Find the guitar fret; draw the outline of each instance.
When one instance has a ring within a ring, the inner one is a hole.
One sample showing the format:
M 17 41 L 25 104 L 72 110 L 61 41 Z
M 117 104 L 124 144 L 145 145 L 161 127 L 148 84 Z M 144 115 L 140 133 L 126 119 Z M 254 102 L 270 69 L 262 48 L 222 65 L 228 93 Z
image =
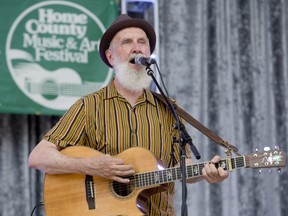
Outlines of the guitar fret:
M 141 183 L 141 187 L 145 186 L 144 185 L 144 176 L 145 175 L 141 174 L 141 179 L 140 177 Z
M 153 171 L 152 173 L 151 171 L 151 185 L 152 185 L 156 184 L 157 180 L 157 172 Z
M 148 184 L 148 177 L 146 172 L 144 175 L 145 182 L 144 180 L 145 184 L 143 185 L 146 187 Z
M 151 173 L 148 173 L 148 185 L 149 187 L 152 183 L 152 177 Z
M 164 173 L 164 183 L 167 183 L 167 169 L 165 169 L 163 175 Z
M 234 170 L 235 168 L 236 170 L 237 166 L 236 160 L 237 162 L 236 158 L 231 159 L 233 160 L 232 166 Z
M 137 174 L 136 177 L 136 184 L 138 187 L 142 187 L 142 174 Z
M 137 174 L 134 176 L 136 176 L 135 180 L 136 178 L 136 187 L 141 187 L 140 183 L 141 184 L 140 178 L 141 174 Z
M 165 171 L 166 177 L 166 183 L 169 182 L 169 175 L 170 177 L 169 169 L 166 169 L 166 173 Z
M 154 179 L 153 182 L 154 180 L 154 184 L 159 184 L 160 182 L 159 176 L 159 172 L 157 171 L 155 171 L 153 175 Z
M 149 177 L 148 179 L 148 173 L 146 173 L 144 174 L 145 178 L 145 182 L 144 186 L 148 186 L 149 182 L 148 181 Z
M 167 176 L 168 180 L 167 178 L 168 182 L 171 182 L 173 178 L 172 177 L 172 171 L 170 167 L 168 170 L 167 168 L 168 175 Z
M 239 168 L 237 167 L 240 166 L 239 162 L 237 158 L 235 158 L 235 169 Z
M 199 164 L 199 176 L 202 176 L 202 169 L 204 168 L 205 164 L 203 163 L 201 164 Z
M 137 174 L 135 175 L 136 187 L 141 187 L 140 184 L 140 175 L 142 174 Z
M 167 181 L 167 170 L 164 170 L 163 173 L 163 178 L 165 184 Z
M 187 165 L 185 168 L 185 173 L 187 179 L 189 176 L 189 171 Z
M 242 155 L 241 157 L 239 157 L 235 158 L 236 164 L 236 168 L 239 168 L 244 167 L 244 159 Z
M 197 165 L 193 165 L 193 176 L 198 176 L 199 174 L 199 166 Z
M 138 175 L 139 177 L 139 181 L 138 184 L 139 182 L 139 187 L 143 187 L 143 185 L 142 174 Z
M 177 169 L 177 179 L 182 179 L 182 177 L 181 168 L 179 166 Z
M 136 174 L 135 177 L 135 186 L 136 188 L 140 187 L 139 183 L 138 179 L 139 181 L 138 176 L 138 174 Z
M 148 177 L 148 185 L 149 187 L 152 183 L 152 178 L 151 173 L 147 173 Z
M 228 158 L 227 159 L 227 169 L 230 171 L 233 169 L 232 158 L 230 157 Z
M 162 170 L 162 183 L 165 183 L 167 181 L 165 180 L 166 174 L 166 170 Z
M 153 172 L 151 173 L 152 179 L 151 178 L 152 181 L 153 186 L 155 184 L 157 184 L 158 180 L 158 172 Z
M 140 186 L 143 187 L 143 174 L 138 175 L 140 176 Z
M 167 173 L 166 171 L 167 175 L 167 182 L 170 182 L 172 178 L 171 168 L 167 169 Z
M 177 177 L 176 168 L 173 168 L 172 170 L 172 174 L 173 178 L 172 176 L 173 180 L 177 180 Z
M 164 182 L 163 177 L 163 170 L 161 170 L 160 172 L 159 170 L 159 175 L 160 183 L 163 183 Z
M 147 186 L 150 186 L 151 184 L 151 173 L 147 173 Z
M 141 184 L 142 182 L 142 187 L 146 186 L 145 185 L 145 173 L 142 173 L 141 176 L 141 182 L 142 180 Z
M 189 178 L 193 176 L 192 174 L 192 170 L 191 166 L 187 166 L 186 169 L 186 174 L 187 178 Z
M 189 167 L 189 171 L 187 177 L 190 178 L 194 176 L 194 170 L 193 165 L 190 165 Z M 187 166 L 187 168 L 188 168 L 188 167 Z

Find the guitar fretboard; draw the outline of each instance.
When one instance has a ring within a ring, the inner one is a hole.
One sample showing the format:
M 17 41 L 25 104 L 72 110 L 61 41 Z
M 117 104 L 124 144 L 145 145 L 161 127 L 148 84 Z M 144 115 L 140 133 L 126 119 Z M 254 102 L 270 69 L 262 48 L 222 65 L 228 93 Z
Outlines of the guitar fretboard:
M 61 83 L 59 84 L 51 82 L 41 83 L 37 83 L 27 82 L 26 84 L 26 88 L 29 93 L 34 93 L 48 95 L 52 95 L 59 96 L 57 95 L 72 96 L 80 96 L 88 94 L 97 90 L 101 88 L 103 84 L 101 83 L 85 83 L 81 84 L 65 83 Z
M 166 169 L 157 171 L 142 173 L 138 173 L 135 177 L 135 186 L 138 188 L 167 183 L 182 179 L 181 168 L 179 167 L 173 167 Z M 233 158 L 228 158 L 220 161 L 220 162 L 214 165 L 217 167 L 221 167 L 225 170 L 229 169 L 228 168 L 228 165 L 230 165 L 231 169 L 236 169 L 241 168 L 246 166 L 245 163 L 245 158 L 244 156 L 241 156 Z M 202 170 L 205 164 L 206 163 L 198 163 L 200 164 L 187 165 L 186 168 L 186 177 L 187 179 L 195 177 L 202 176 Z

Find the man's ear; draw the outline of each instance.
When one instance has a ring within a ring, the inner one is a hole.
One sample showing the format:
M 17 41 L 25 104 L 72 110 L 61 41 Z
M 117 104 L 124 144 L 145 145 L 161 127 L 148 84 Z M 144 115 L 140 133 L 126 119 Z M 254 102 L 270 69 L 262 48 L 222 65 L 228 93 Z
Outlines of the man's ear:
M 111 65 L 113 66 L 113 59 L 111 50 L 107 49 L 105 52 L 106 57 L 108 61 L 110 64 Z

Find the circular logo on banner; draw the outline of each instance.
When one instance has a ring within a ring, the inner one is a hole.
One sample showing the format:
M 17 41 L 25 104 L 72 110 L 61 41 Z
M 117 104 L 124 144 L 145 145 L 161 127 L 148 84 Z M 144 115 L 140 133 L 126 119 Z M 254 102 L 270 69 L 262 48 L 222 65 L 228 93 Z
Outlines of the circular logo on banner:
M 105 30 L 104 26 L 97 16 L 82 6 L 74 3 L 63 1 L 46 1 L 34 5 L 28 8 L 19 15 L 9 31 L 7 39 L 6 48 L 7 65 L 13 79 L 21 91 L 28 97 L 36 103 L 50 109 L 59 110 L 66 110 L 80 97 L 86 94 L 96 91 L 106 85 L 112 78 L 114 72 L 103 63 L 98 53 L 100 39 Z

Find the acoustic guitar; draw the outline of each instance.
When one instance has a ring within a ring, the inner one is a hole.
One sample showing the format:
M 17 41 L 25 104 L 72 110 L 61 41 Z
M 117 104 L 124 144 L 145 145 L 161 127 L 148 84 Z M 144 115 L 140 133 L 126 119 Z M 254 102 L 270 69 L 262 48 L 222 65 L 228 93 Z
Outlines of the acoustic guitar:
M 132 176 L 126 177 L 131 180 L 129 184 L 123 184 L 107 179 L 95 176 L 76 174 L 67 174 L 45 175 L 44 190 L 44 203 L 46 216 L 122 216 L 136 216 L 145 215 L 144 209 L 147 198 L 154 193 L 160 192 L 167 189 L 167 183 L 182 179 L 180 167 L 165 168 L 159 160 L 150 151 L 136 146 L 125 151 L 114 157 L 123 159 L 128 164 L 132 164 L 136 174 Z M 269 168 L 276 167 L 280 168 L 286 166 L 286 155 L 282 150 L 276 149 L 231 158 L 229 157 L 216 164 L 217 167 L 222 167 L 226 170 L 230 171 L 234 169 L 245 168 Z M 75 146 L 62 150 L 63 154 L 73 157 L 88 157 L 101 156 L 102 153 L 87 147 Z M 186 166 L 186 175 L 187 179 L 201 176 L 205 162 Z

